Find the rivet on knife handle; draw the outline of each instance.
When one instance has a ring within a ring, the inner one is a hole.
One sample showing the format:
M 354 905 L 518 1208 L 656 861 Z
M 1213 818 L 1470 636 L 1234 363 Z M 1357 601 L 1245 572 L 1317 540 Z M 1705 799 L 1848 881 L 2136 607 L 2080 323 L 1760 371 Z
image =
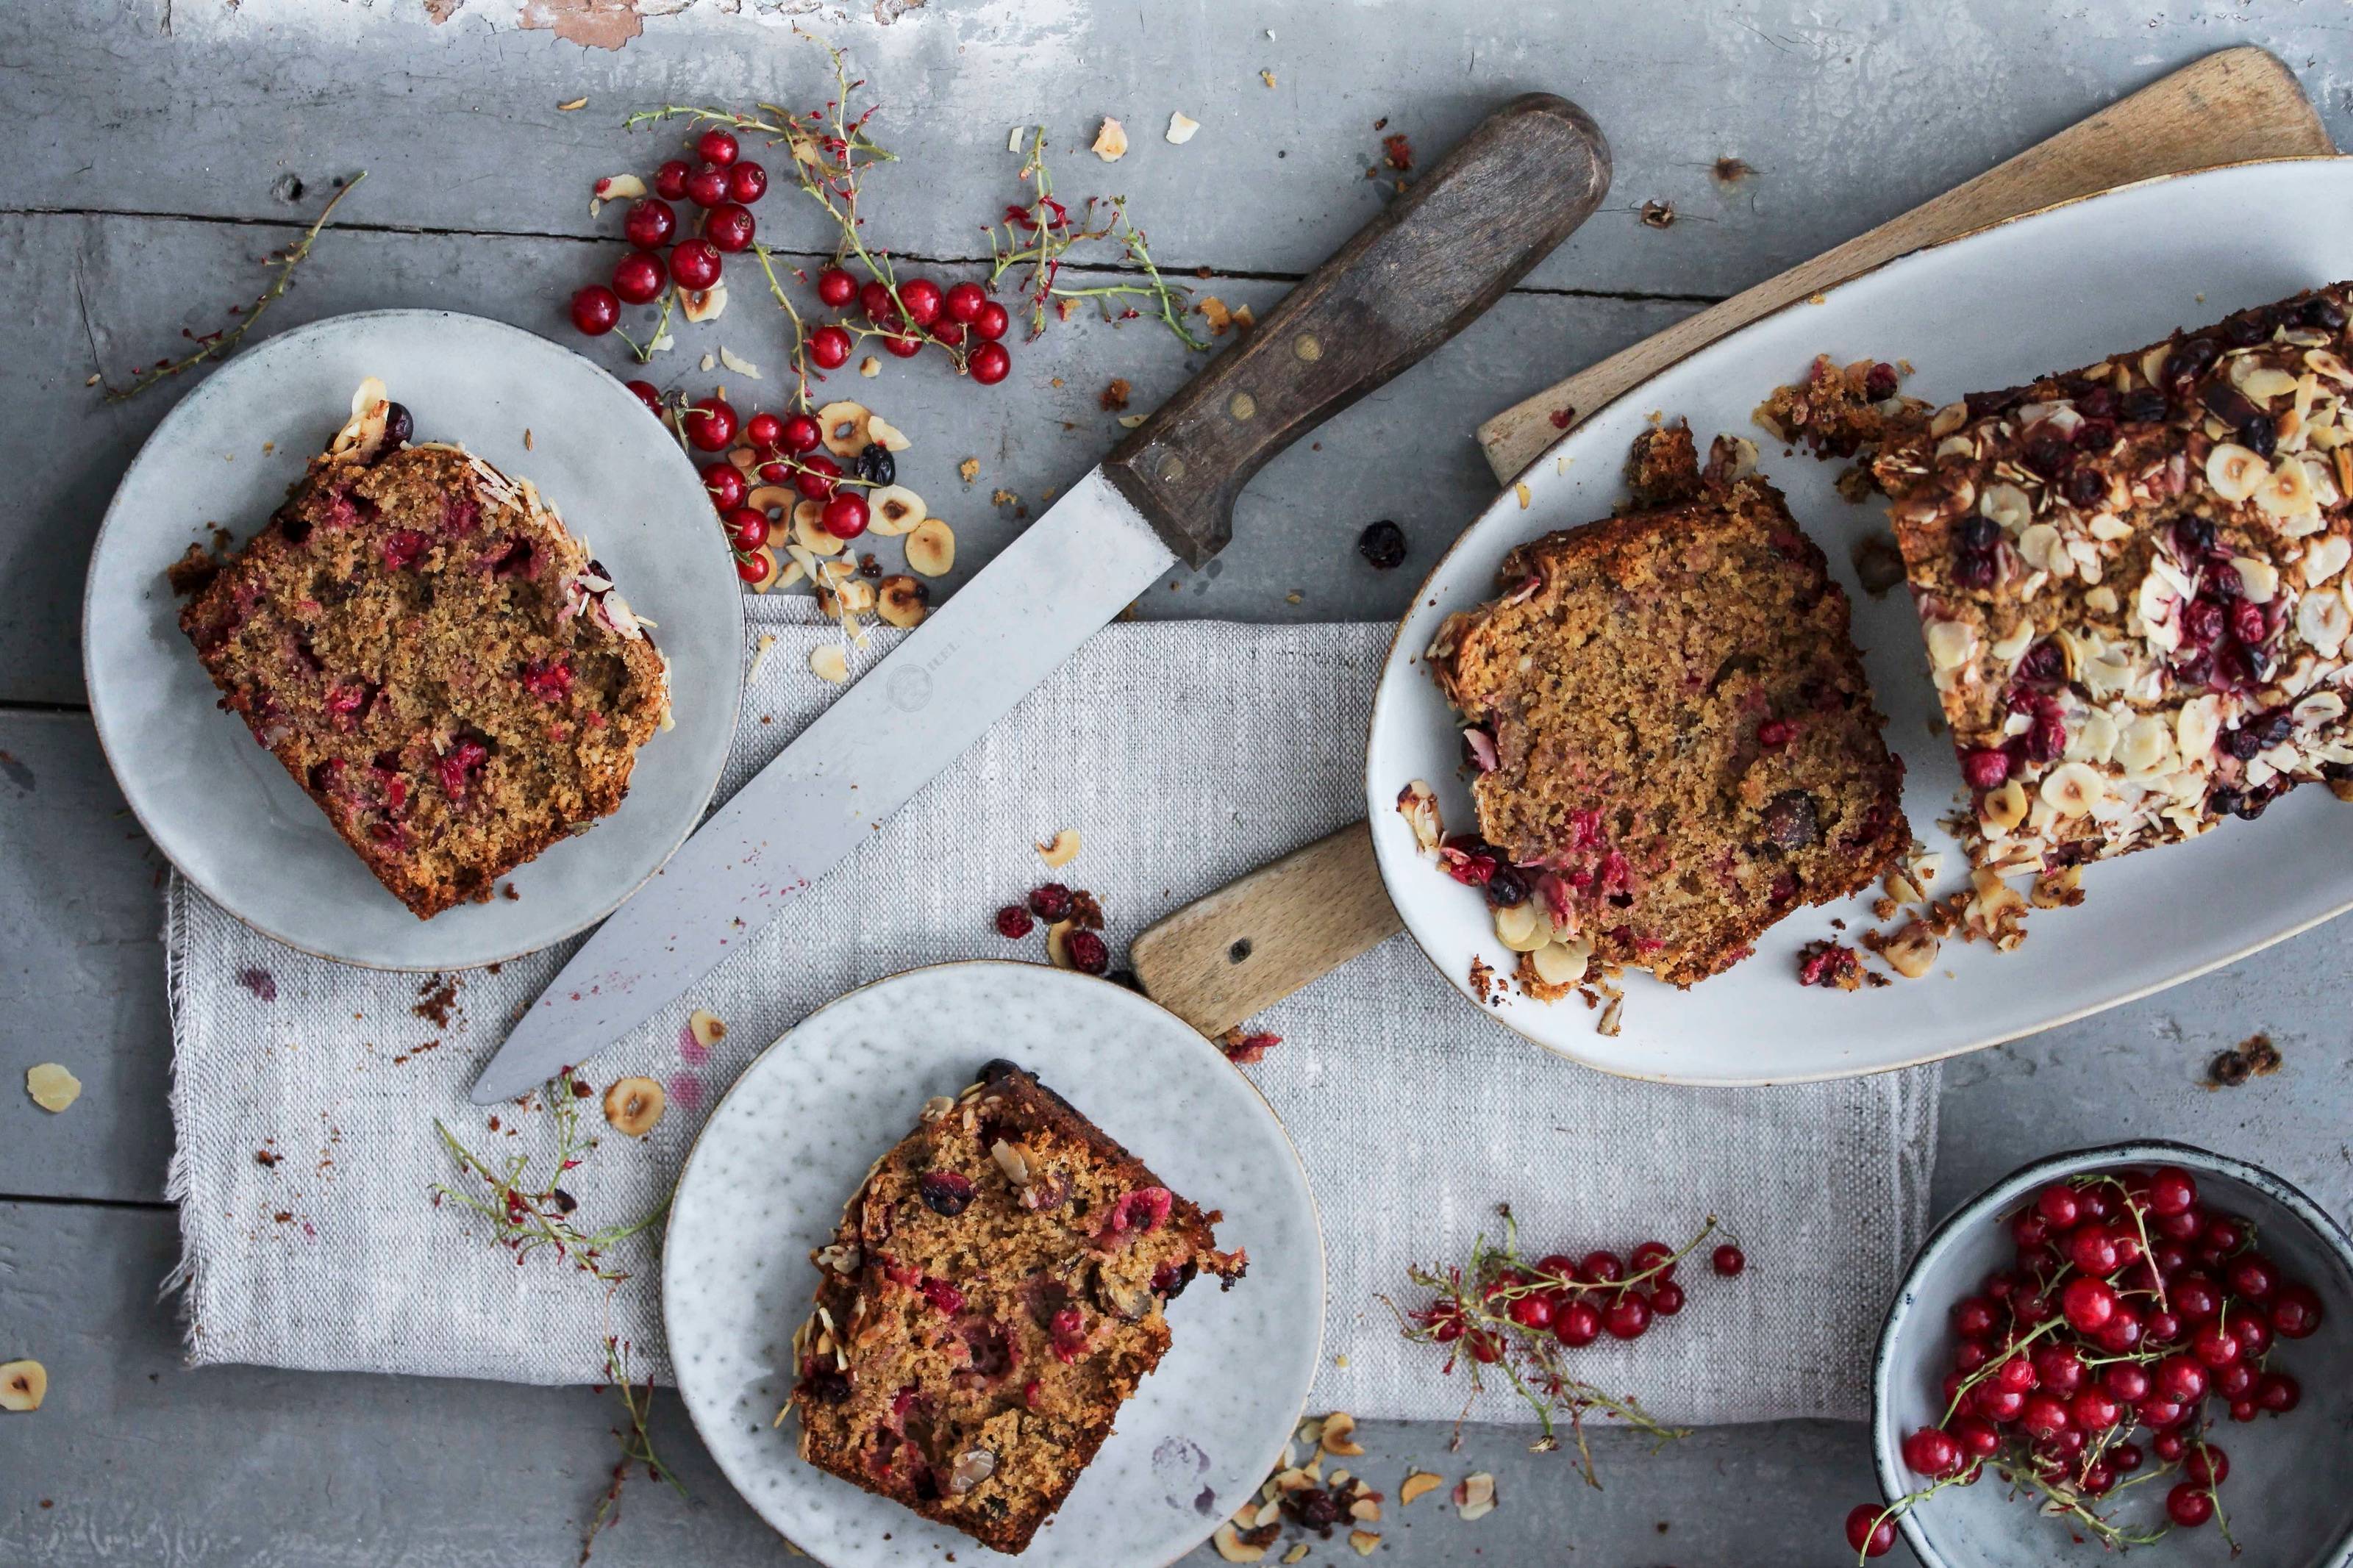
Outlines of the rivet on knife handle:
M 1486 310 L 1596 209 L 1610 184 L 1609 153 L 1598 126 L 1574 103 L 1547 93 L 1516 98 L 1490 116 L 1282 301 L 1252 332 L 1193 380 L 1104 460 L 1105 476 L 1188 564 L 1199 566 L 1229 542 L 1233 497 L 1257 469 L 1302 434 L 1425 356 Z

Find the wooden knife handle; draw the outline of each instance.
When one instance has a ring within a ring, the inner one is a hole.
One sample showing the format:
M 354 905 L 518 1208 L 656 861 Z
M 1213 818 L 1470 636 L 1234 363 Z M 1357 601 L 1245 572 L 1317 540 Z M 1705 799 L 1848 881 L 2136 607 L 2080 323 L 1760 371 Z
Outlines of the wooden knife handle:
M 1532 93 L 1514 99 L 1494 112 L 1281 301 L 1256 329 L 1198 375 L 1105 459 L 1103 471 L 1184 561 L 1198 568 L 1230 541 L 1232 500 L 1258 468 L 1303 434 L 1429 353 L 1486 310 L 1595 210 L 1609 187 L 1611 158 L 1600 131 L 1581 109 L 1556 95 Z
M 1206 1034 L 1217 1036 L 1404 928 L 1384 889 L 1374 857 L 1368 824 L 1359 821 L 1249 874 L 1166 918 L 1130 942 L 1129 960 L 1147 994 Z

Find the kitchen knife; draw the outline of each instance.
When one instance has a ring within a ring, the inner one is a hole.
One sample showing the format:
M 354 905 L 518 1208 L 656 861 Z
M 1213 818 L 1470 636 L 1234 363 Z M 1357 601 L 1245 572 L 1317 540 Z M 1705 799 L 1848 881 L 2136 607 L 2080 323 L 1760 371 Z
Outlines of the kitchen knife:
M 1255 330 L 1215 360 L 812 723 L 690 837 L 665 867 L 603 923 L 521 1019 L 471 1090 L 477 1104 L 516 1098 L 644 1022 L 744 944 L 794 897 L 869 838 L 893 812 L 1168 568 L 1202 565 L 1230 540 L 1233 499 L 1259 468 L 1304 433 L 1427 354 L 1482 312 L 1595 210 L 1609 184 L 1609 153 L 1600 132 L 1578 107 L 1552 94 L 1525 94 L 1492 114 L 1277 305 Z

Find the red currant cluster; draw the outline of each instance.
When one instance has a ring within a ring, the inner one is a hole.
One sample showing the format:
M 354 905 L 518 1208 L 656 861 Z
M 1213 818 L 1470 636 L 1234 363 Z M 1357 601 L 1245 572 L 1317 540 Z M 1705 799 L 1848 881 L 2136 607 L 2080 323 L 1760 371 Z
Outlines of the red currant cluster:
M 1656 1424 L 1634 1400 L 1611 1396 L 1567 1373 L 1562 1352 L 1588 1346 L 1604 1334 L 1620 1341 L 1639 1340 L 1661 1320 L 1680 1314 L 1687 1303 L 1677 1266 L 1715 1231 L 1714 1219 L 1680 1250 L 1656 1240 L 1641 1242 L 1625 1256 L 1599 1248 L 1577 1258 L 1559 1252 L 1526 1263 L 1518 1254 L 1515 1222 L 1504 1208 L 1505 1238 L 1499 1247 L 1480 1237 L 1468 1268 L 1411 1271 L 1412 1282 L 1434 1291 L 1433 1300 L 1404 1318 L 1407 1338 L 1451 1347 L 1443 1371 L 1452 1373 L 1460 1352 L 1467 1352 L 1475 1384 L 1482 1368 L 1495 1368 L 1535 1408 L 1549 1445 L 1556 1412 L 1576 1423 L 1587 1410 L 1599 1409 L 1661 1436 L 1681 1436 Z M 1743 1250 L 1729 1242 L 1714 1247 L 1709 1263 L 1718 1277 L 1736 1278 L 1746 1268 Z
M 920 277 L 892 285 L 873 276 L 861 285 L 850 272 L 839 266 L 824 269 L 815 282 L 819 300 L 839 310 L 856 304 L 893 357 L 910 358 L 920 353 L 927 338 L 954 353 L 961 353 L 965 368 L 982 385 L 1003 382 L 1010 369 L 1009 353 L 1000 342 L 1011 324 L 1005 306 L 987 298 L 980 284 L 962 280 L 943 290 L 934 280 Z M 807 353 L 818 369 L 835 369 L 846 363 L 852 345 L 849 330 L 831 324 L 809 332 Z
M 1848 1542 L 1866 1559 L 1892 1549 L 1897 1516 L 1946 1485 L 1974 1483 L 1988 1462 L 2112 1545 L 2147 1540 L 2094 1513 L 2091 1505 L 2126 1486 L 2179 1472 L 2164 1502 L 2170 1523 L 2189 1529 L 2221 1518 L 2217 1489 L 2229 1470 L 2227 1455 L 2206 1438 L 2210 1398 L 2236 1423 L 2296 1409 L 2302 1392 L 2296 1378 L 2268 1364 L 2277 1342 L 2309 1336 L 2322 1321 L 2319 1298 L 2255 1249 L 2252 1225 L 2202 1206 L 2190 1173 L 2169 1167 L 2096 1173 L 2049 1184 L 2009 1221 L 2016 1256 L 1952 1310 L 1957 1342 L 1943 1388 L 1947 1405 L 1942 1423 L 1909 1433 L 1901 1445 L 1906 1467 L 1936 1484 L 1890 1505 L 1860 1504 L 1847 1518 Z
M 570 306 L 571 320 L 579 331 L 593 337 L 616 329 L 623 304 L 651 304 L 671 287 L 700 296 L 721 279 L 723 255 L 742 252 L 753 245 L 757 226 L 750 208 L 765 195 L 769 182 L 764 165 L 742 157 L 737 137 L 715 126 L 702 132 L 695 143 L 699 163 L 672 159 L 661 164 L 653 180 L 653 194 L 636 200 L 625 214 L 624 234 L 631 247 L 615 266 L 609 284 L 588 284 L 574 293 Z M 691 202 L 702 214 L 699 235 L 681 237 L 675 202 Z

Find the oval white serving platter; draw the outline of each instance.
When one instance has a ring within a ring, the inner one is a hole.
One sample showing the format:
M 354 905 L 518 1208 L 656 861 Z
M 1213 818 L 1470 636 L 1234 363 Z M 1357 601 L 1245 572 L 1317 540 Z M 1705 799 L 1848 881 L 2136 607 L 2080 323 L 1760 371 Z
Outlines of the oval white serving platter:
M 1456 721 L 1420 659 L 1443 617 L 1491 596 L 1501 558 L 1524 540 L 1604 517 L 1624 497 L 1621 471 L 1631 441 L 1654 414 L 1688 419 L 1703 450 L 1716 432 L 1746 435 L 1854 602 L 1854 628 L 1895 750 L 1908 764 L 1905 805 L 1916 838 L 1945 855 L 1939 891 L 1959 885 L 1963 860 L 1940 822 L 1959 798 L 1958 764 L 1939 725 L 1916 615 L 1901 587 L 1875 599 L 1861 592 L 1850 558 L 1856 543 L 1886 531 L 1883 503 L 1846 504 L 1831 487 L 1842 465 L 1785 453 L 1749 416 L 1775 386 L 1799 378 L 1813 356 L 1911 362 L 1905 390 L 1936 404 L 2075 367 L 2353 272 L 2353 159 L 2267 161 L 2149 182 L 2029 216 L 1910 256 L 1766 318 L 1677 363 L 1596 414 L 1530 466 L 1464 533 L 1427 578 L 1390 650 L 1375 700 L 1367 756 L 1366 805 L 1384 881 L 1408 928 L 1445 976 L 1475 1002 L 1469 976 L 1474 956 L 1507 975 L 1516 959 L 1495 937 L 1482 899 L 1419 858 L 1394 802 L 1409 779 L 1433 784 L 1452 829 L 1474 823 Z M 2293 792 L 2253 824 L 2232 822 L 2198 840 L 2087 868 L 2081 907 L 2031 913 L 2027 942 L 2010 954 L 1947 940 L 1927 977 L 1851 994 L 1798 986 L 1793 965 L 1805 942 L 1870 928 L 1869 896 L 1799 911 L 1765 933 L 1753 958 L 1685 992 L 1629 973 L 1620 1033 L 1604 1037 L 1584 1005 L 1512 998 L 1486 1012 L 1538 1044 L 1604 1071 L 1698 1084 L 1755 1084 L 1853 1075 L 1918 1063 L 2029 1034 L 2200 974 L 2353 907 L 2353 810 L 2317 787 Z
M 228 360 L 179 402 L 150 437 L 121 481 L 93 549 L 84 604 L 85 678 L 100 740 L 131 807 L 152 839 L 198 889 L 262 932 L 310 953 L 371 967 L 436 970 L 477 966 L 541 949 L 598 921 L 657 870 L 701 818 L 727 758 L 742 683 L 742 593 L 699 478 L 674 438 L 618 381 L 578 354 L 512 325 L 451 312 L 406 310 L 338 316 L 274 336 Z M 259 530 L 307 464 L 348 417 L 353 388 L 373 374 L 413 414 L 417 439 L 457 441 L 512 476 L 529 479 L 607 566 L 670 662 L 675 724 L 640 749 L 625 805 L 589 832 L 559 844 L 507 876 L 518 897 L 459 906 L 422 921 L 383 888 L 242 721 L 216 709 L 216 692 L 182 631 L 164 571 L 217 524 L 241 542 Z
M 1122 985 L 1036 964 L 978 961 L 913 970 L 852 992 L 810 1015 L 750 1065 L 714 1110 L 681 1170 L 662 1257 L 665 1321 L 680 1393 L 722 1470 L 758 1513 L 802 1551 L 834 1568 L 944 1560 L 1053 1568 L 1161 1568 L 1207 1538 L 1268 1476 L 1302 1411 L 1320 1356 L 1325 1279 L 1317 1215 L 1303 1166 L 1270 1106 L 1212 1044 L 1172 1015 Z M 772 1426 L 796 1380 L 790 1342 L 814 1295 L 811 1251 L 825 1243 L 874 1161 L 909 1131 L 928 1097 L 959 1092 L 998 1056 L 1025 1067 L 1189 1199 L 1221 1212 L 1219 1244 L 1249 1251 L 1248 1275 L 1229 1291 L 1199 1283 L 1168 1307 L 1173 1347 L 1117 1416 L 1114 1429 L 1062 1507 L 1018 1558 L 1005 1556 L 801 1461 L 794 1419 Z

